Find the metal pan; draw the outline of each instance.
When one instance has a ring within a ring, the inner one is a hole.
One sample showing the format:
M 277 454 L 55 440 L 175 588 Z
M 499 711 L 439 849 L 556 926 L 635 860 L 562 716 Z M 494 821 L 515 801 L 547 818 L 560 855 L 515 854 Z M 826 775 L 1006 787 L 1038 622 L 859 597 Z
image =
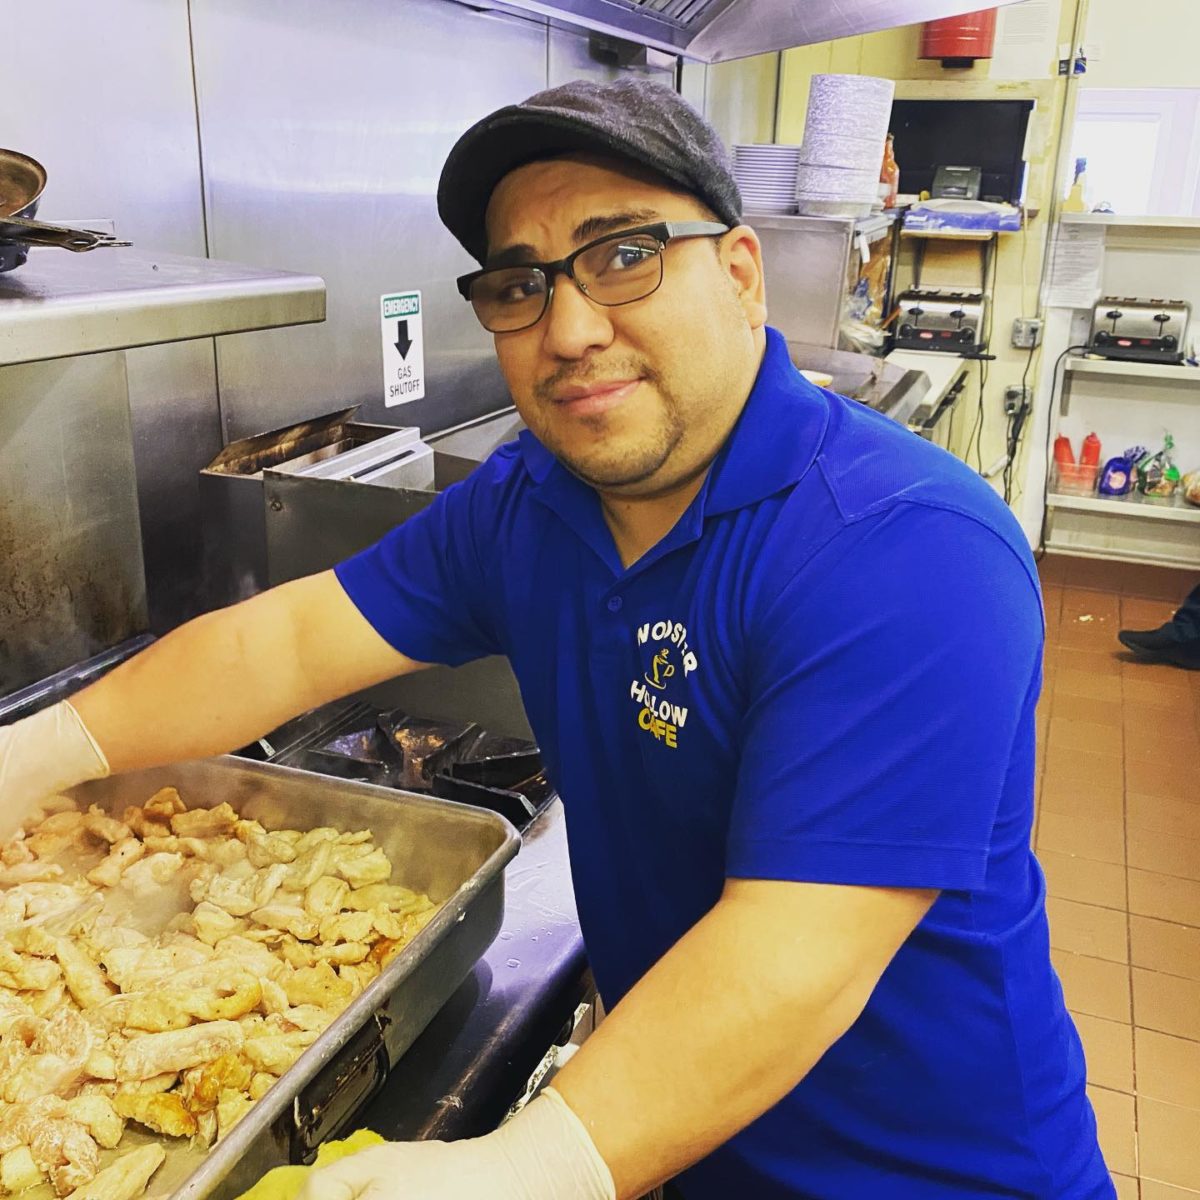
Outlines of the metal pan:
M 321 1141 L 337 1135 L 354 1113 L 380 1089 L 389 1067 L 397 1061 L 463 980 L 500 930 L 503 913 L 504 866 L 516 855 L 521 839 L 509 823 L 496 814 L 368 784 L 328 778 L 290 768 L 225 757 L 129 774 L 84 785 L 73 793 L 80 802 L 119 812 L 128 804 L 141 804 L 161 786 L 176 786 L 190 806 L 212 807 L 223 801 L 269 828 L 307 829 L 326 824 L 344 831 L 369 829 L 393 862 L 395 880 L 427 894 L 443 905 L 435 918 L 359 997 L 347 1007 L 223 1141 L 206 1154 L 163 1138 L 168 1156 L 147 1194 L 177 1200 L 225 1200 L 238 1195 L 274 1166 L 310 1161 Z
M 12 270 L 25 263 L 30 245 L 53 246 L 79 252 L 92 250 L 98 246 L 129 246 L 130 242 L 120 241 L 104 232 L 66 227 L 35 221 L 34 217 L 47 181 L 46 169 L 30 156 L 12 150 L 0 149 L 0 273 Z

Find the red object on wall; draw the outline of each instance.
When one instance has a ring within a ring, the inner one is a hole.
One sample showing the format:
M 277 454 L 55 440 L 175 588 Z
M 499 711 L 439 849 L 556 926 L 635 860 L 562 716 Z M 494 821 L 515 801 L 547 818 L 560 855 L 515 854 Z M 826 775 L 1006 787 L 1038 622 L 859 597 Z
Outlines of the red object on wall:
M 968 66 L 977 59 L 991 58 L 994 44 L 997 14 L 994 8 L 953 17 L 949 17 L 926 22 L 922 32 L 921 58 L 943 60 L 943 64 Z

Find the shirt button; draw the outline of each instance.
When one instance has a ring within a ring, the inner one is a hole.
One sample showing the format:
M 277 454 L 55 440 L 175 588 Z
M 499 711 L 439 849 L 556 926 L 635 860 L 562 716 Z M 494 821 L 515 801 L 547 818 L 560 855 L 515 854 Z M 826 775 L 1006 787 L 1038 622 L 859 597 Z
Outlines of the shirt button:
M 611 596 L 607 602 L 607 606 L 610 612 L 616 613 L 620 611 L 623 605 L 623 599 L 619 596 Z

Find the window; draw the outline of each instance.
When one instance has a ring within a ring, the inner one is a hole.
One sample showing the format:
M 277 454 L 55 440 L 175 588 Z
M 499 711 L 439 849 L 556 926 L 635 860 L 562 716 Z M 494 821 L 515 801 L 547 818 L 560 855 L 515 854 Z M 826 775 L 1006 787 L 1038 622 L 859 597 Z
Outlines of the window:
M 1200 89 L 1162 89 L 1080 89 L 1070 163 L 1081 157 L 1087 159 L 1087 200 L 1091 207 L 1106 200 L 1116 212 L 1131 215 L 1200 215 L 1200 135 L 1197 131 L 1197 118 L 1200 114 Z

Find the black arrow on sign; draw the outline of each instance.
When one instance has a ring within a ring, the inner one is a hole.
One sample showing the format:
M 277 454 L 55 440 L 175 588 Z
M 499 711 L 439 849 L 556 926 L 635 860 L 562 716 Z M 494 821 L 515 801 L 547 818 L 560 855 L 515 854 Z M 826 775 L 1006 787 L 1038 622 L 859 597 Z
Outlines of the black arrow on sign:
M 413 346 L 413 341 L 408 334 L 408 322 L 405 320 L 397 322 L 397 339 L 395 345 L 400 354 L 402 359 L 406 359 L 408 351 Z

